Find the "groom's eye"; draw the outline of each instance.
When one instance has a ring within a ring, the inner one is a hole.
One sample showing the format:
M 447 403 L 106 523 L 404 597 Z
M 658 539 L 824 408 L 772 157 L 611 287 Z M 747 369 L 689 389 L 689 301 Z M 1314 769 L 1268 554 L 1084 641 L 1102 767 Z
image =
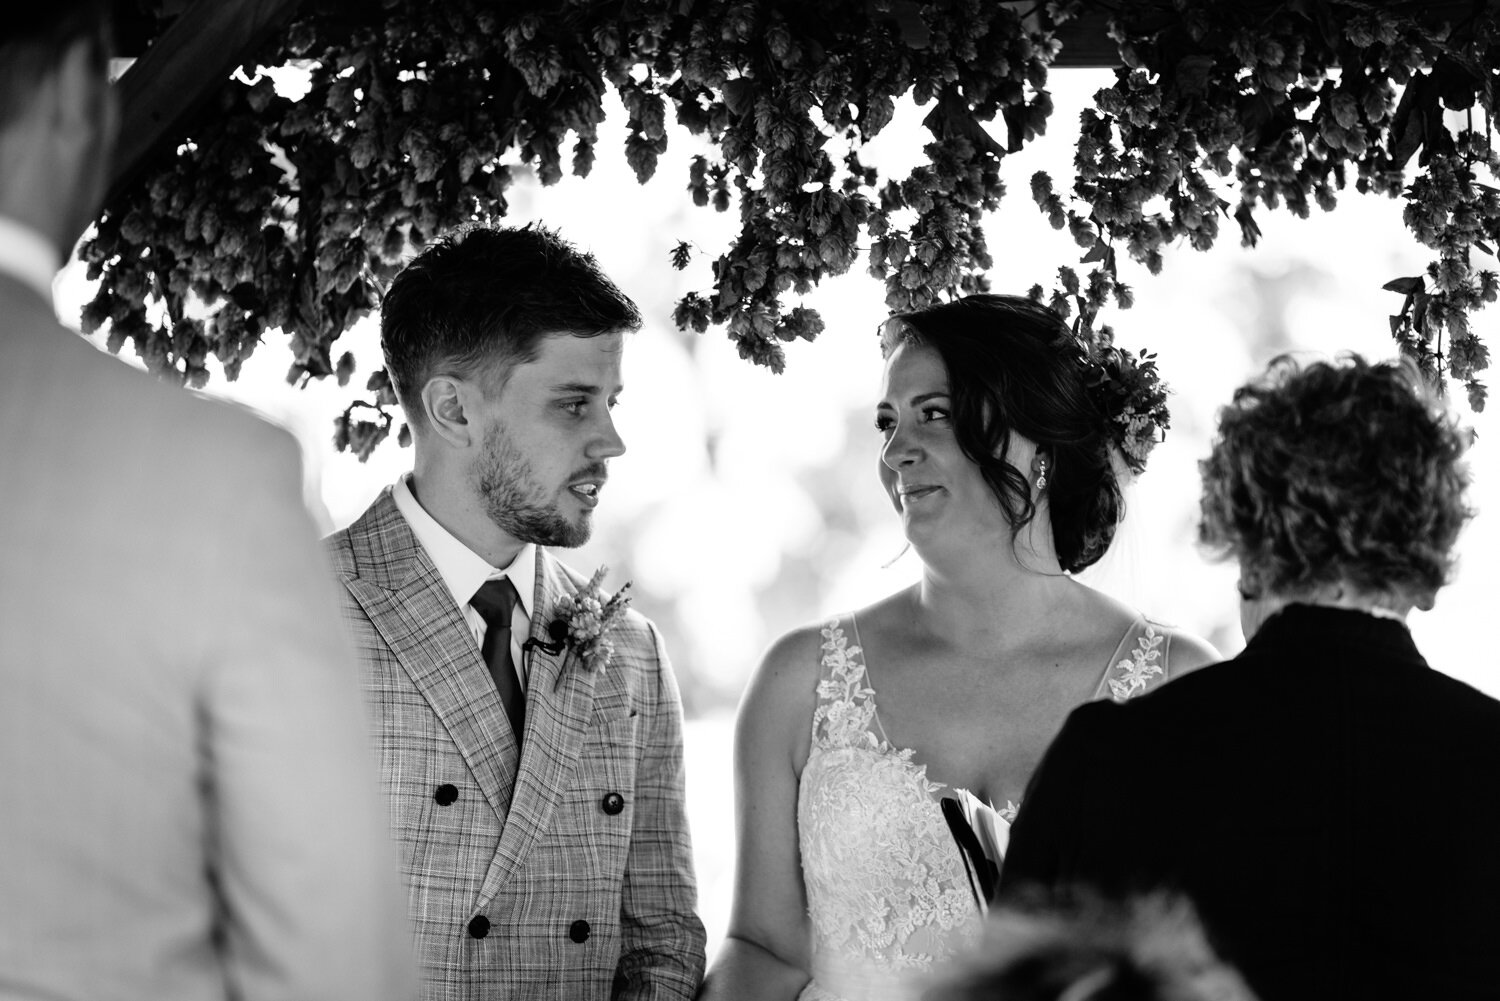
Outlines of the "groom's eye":
M 587 399 L 576 399 L 563 401 L 559 404 L 561 408 L 567 411 L 574 416 L 581 416 L 588 403 Z

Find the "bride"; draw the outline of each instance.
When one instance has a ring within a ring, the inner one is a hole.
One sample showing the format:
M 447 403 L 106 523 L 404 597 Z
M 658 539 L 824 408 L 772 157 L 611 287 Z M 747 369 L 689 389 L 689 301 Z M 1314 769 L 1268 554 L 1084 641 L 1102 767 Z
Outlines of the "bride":
M 737 871 L 728 933 L 700 998 L 904 1001 L 919 996 L 927 974 L 974 937 L 982 904 L 969 875 L 983 863 L 960 852 L 940 806 L 943 797 L 989 805 L 990 856 L 1002 851 L 1007 824 L 1043 751 L 1072 707 L 1095 697 L 1129 698 L 1219 656 L 1199 639 L 1165 627 L 1071 577 L 1105 553 L 1123 512 L 1117 466 L 1139 469 L 1166 415 L 1155 376 L 1113 347 L 1081 344 L 1054 312 L 1023 297 L 977 295 L 891 318 L 880 331 L 886 368 L 874 425 L 885 439 L 879 476 L 923 565 L 920 582 L 857 612 L 787 634 L 769 649 L 743 697 L 736 730 Z

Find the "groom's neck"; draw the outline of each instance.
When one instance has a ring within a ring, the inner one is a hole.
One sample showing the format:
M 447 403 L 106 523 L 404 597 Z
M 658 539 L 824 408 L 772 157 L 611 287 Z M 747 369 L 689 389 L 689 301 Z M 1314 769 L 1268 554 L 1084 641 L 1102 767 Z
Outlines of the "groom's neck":
M 482 499 L 475 492 L 429 468 L 424 470 L 419 462 L 409 482 L 413 496 L 426 513 L 446 531 L 493 567 L 509 566 L 525 544 L 499 528 L 490 517 Z

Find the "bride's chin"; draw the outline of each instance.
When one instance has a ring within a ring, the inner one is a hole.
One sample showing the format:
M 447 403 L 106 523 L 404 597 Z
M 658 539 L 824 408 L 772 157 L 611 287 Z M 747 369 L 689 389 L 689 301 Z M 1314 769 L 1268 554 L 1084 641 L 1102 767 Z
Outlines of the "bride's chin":
M 926 562 L 932 557 L 936 557 L 962 547 L 962 540 L 948 537 L 953 533 L 946 533 L 930 523 L 914 525 L 908 521 L 904 526 L 903 535 L 908 546 Z

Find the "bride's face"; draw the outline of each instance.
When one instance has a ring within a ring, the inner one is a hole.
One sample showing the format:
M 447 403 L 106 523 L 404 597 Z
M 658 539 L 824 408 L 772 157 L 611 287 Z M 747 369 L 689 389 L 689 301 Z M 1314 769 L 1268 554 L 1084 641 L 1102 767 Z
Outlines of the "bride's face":
M 914 545 L 943 540 L 969 546 L 980 539 L 1010 539 L 1009 529 L 1003 511 L 978 466 L 963 454 L 954 434 L 948 373 L 939 353 L 926 345 L 903 343 L 893 351 L 886 363 L 881 398 L 876 409 L 876 426 L 885 439 L 879 470 L 881 481 L 903 521 L 906 536 Z M 1029 468 L 1035 447 L 1013 434 L 1009 460 L 1023 471 Z

